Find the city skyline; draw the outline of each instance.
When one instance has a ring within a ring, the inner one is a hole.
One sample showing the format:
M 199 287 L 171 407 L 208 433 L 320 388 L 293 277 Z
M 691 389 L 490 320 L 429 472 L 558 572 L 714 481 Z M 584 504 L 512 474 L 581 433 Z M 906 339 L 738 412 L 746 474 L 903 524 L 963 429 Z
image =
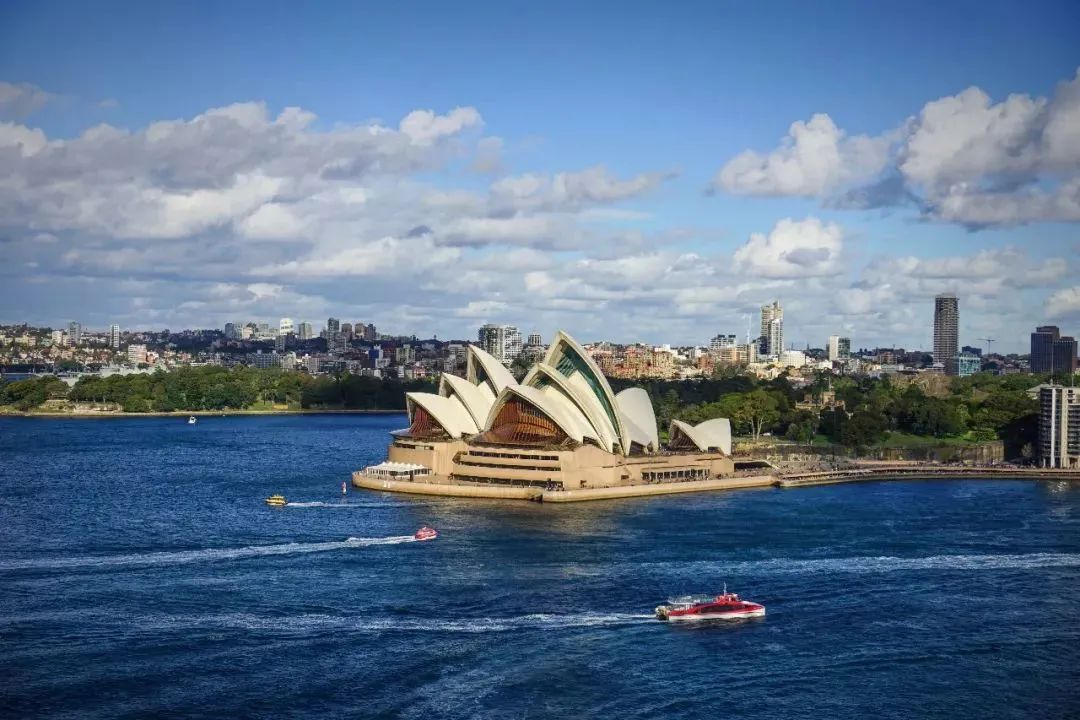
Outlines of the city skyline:
M 1021 17 L 998 5 L 982 9 L 978 37 L 964 31 L 971 19 L 959 6 L 939 8 L 929 37 L 923 20 L 898 10 L 842 3 L 825 9 L 785 5 L 785 23 L 774 29 L 771 9 L 689 7 L 679 23 L 646 7 L 614 14 L 599 6 L 545 11 L 425 7 L 438 31 L 414 27 L 401 9 L 345 7 L 320 19 L 286 6 L 252 29 L 243 8 L 179 7 L 125 6 L 119 40 L 105 32 L 106 17 L 80 6 L 51 11 L 0 12 L 0 159 L 14 181 L 0 184 L 1 239 L 8 262 L 0 270 L 1 321 L 61 327 L 78 314 L 86 327 L 220 327 L 238 317 L 376 318 L 391 332 L 471 338 L 486 322 L 651 343 L 699 344 L 718 333 L 739 335 L 764 303 L 783 298 L 786 344 L 821 346 L 831 334 L 850 337 L 856 346 L 931 347 L 933 296 L 951 291 L 963 298 L 960 343 L 995 337 L 994 351 L 1024 353 L 1032 327 L 1080 325 L 1076 187 L 1079 182 L 1080 56 L 1058 30 L 1077 21 L 1075 4 L 1051 3 Z M 198 30 L 209 25 L 250 33 L 246 51 L 207 45 Z M 270 50 L 296 41 L 297 26 L 320 38 L 320 52 L 283 61 Z M 433 64 L 386 42 L 405 28 L 444 62 Z M 529 26 L 531 42 L 478 32 L 477 27 Z M 594 42 L 588 54 L 578 54 L 566 27 L 579 27 Z M 627 64 L 617 74 L 607 70 L 611 56 Z

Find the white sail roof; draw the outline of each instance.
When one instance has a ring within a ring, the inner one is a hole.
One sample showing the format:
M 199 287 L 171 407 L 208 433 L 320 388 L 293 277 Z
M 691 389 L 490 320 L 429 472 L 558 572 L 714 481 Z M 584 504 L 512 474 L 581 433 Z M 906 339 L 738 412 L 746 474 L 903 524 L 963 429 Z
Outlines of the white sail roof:
M 588 434 L 600 445 L 609 452 L 613 452 L 613 445 L 617 438 L 617 432 L 610 422 L 596 398 L 587 385 L 582 381 L 576 384 L 549 365 L 539 361 L 522 382 L 523 386 L 536 387 L 550 394 L 558 393 L 578 411 L 588 422 L 590 430 Z
M 456 397 L 464 406 L 478 428 L 482 429 L 495 398 L 487 384 L 475 385 L 463 378 L 449 373 L 443 373 L 440 379 L 439 394 L 445 397 Z
M 445 432 L 453 438 L 459 438 L 464 434 L 476 434 L 479 428 L 463 404 L 456 396 L 447 398 L 437 394 L 429 393 L 410 392 L 405 394 L 409 420 L 412 424 L 415 406 L 419 405 L 430 414 L 435 421 L 442 427 Z
M 544 364 L 554 367 L 557 371 L 572 382 L 583 381 L 588 390 L 596 399 L 614 430 L 623 454 L 629 454 L 630 440 L 613 393 L 604 375 L 586 351 L 572 338 L 564 332 L 558 331 L 544 359 Z
M 503 405 L 512 397 L 518 397 L 534 407 L 550 419 L 570 438 L 576 442 L 581 443 L 588 437 L 594 437 L 595 434 L 585 416 L 561 393 L 547 393 L 537 388 L 516 384 L 505 388 L 492 407 L 485 428 L 490 430 Z
M 682 421 L 676 420 L 671 420 L 671 436 L 675 437 L 676 433 L 680 433 L 692 441 L 699 450 L 704 452 L 712 448 L 717 448 L 725 454 L 730 456 L 732 451 L 732 445 L 730 419 L 725 418 L 715 418 L 701 423 L 695 426 Z
M 473 344 L 467 347 L 467 380 L 474 385 L 488 385 L 494 397 L 498 395 L 505 386 L 517 385 L 517 381 L 507 368 L 493 356 Z
M 656 419 L 652 403 L 648 394 L 644 389 L 637 387 L 625 389 L 616 395 L 617 404 L 631 441 L 640 445 L 650 452 L 654 452 L 659 449 L 659 437 Z

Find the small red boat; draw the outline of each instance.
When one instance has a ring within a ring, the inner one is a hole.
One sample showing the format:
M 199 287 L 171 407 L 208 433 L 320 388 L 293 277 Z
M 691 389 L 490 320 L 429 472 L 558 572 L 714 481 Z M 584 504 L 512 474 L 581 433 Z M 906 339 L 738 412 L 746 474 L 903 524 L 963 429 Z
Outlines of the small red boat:
M 727 593 L 725 585 L 724 593 L 714 596 L 704 595 L 670 598 L 667 605 L 658 606 L 655 611 L 659 620 L 677 621 L 730 620 L 765 616 L 765 607 L 757 603 L 740 599 L 736 593 Z
M 419 541 L 433 540 L 438 537 L 438 533 L 435 529 L 425 526 L 418 529 L 414 535 L 414 540 Z

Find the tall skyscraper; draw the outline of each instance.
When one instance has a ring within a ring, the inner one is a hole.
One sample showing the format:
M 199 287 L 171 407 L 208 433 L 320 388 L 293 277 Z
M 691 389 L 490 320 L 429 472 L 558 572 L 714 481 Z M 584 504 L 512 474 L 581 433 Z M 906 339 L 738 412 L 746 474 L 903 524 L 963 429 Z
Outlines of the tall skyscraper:
M 341 333 L 341 324 L 339 319 L 331 317 L 327 319 L 326 332 L 327 349 L 329 353 L 334 354 L 343 352 L 345 344 L 344 339 Z
M 69 344 L 77 346 L 81 343 L 81 339 L 82 327 L 80 323 L 72 321 L 74 322 L 69 323 L 68 334 L 68 340 Z
M 236 323 L 228 322 L 230 323 L 225 323 L 223 332 L 226 340 L 236 340 L 240 339 L 240 332 Z
M 120 345 L 120 338 L 121 334 L 119 325 L 115 324 L 111 324 L 109 332 L 109 344 L 112 349 L 119 349 Z
M 935 296 L 933 355 L 934 362 L 942 364 L 947 375 L 957 375 L 958 371 L 957 357 L 959 349 L 958 332 L 959 319 L 958 306 L 958 300 L 955 294 L 949 293 L 943 293 Z
M 298 340 L 310 340 L 313 336 L 313 327 L 311 323 L 307 322 L 301 322 L 298 327 Z
M 479 347 L 489 353 L 505 365 L 509 366 L 521 353 L 522 349 L 521 333 L 517 327 L 505 325 L 486 324 L 479 329 Z
M 1073 337 L 1061 336 L 1058 326 L 1039 326 L 1031 336 L 1030 370 L 1035 373 L 1074 373 L 1077 368 L 1077 342 Z
M 783 350 L 783 311 L 780 301 L 777 300 L 770 304 L 761 306 L 761 339 L 760 354 L 764 356 L 778 356 Z
M 368 342 L 374 342 L 378 339 L 378 335 L 376 326 L 372 323 L 365 326 L 364 335 L 363 339 Z
M 294 333 L 294 324 L 292 319 L 287 317 L 279 319 L 279 336 L 282 336 Z
M 841 360 L 850 357 L 850 338 L 833 335 L 828 338 L 828 359 L 831 361 Z

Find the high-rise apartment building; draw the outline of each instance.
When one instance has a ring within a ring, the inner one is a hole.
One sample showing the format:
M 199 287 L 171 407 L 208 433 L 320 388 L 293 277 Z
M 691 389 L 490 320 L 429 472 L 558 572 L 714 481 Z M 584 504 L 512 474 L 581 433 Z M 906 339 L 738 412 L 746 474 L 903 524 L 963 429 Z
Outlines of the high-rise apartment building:
M 935 296 L 933 351 L 934 362 L 942 364 L 946 375 L 958 375 L 958 362 L 957 358 L 959 349 L 958 332 L 959 321 L 958 300 L 955 294 L 949 293 L 944 293 Z
M 53 330 L 51 333 L 51 344 L 57 347 L 63 344 L 65 333 L 61 330 Z
M 1080 388 L 1051 385 L 1042 385 L 1039 390 L 1040 409 L 1038 462 L 1042 467 L 1061 468 L 1080 468 Z
M 147 362 L 147 348 L 145 344 L 130 344 L 128 347 L 126 352 L 128 361 L 132 364 L 138 364 Z
M 81 342 L 82 327 L 80 323 L 72 321 L 74 322 L 69 323 L 68 332 L 68 341 L 70 345 L 78 346 Z
M 109 346 L 113 349 L 119 349 L 121 334 L 119 325 L 115 324 L 111 324 L 109 331 Z
M 1075 373 L 1077 368 L 1077 342 L 1073 337 L 1061 336 L 1058 326 L 1039 326 L 1031 336 L 1030 370 L 1035 373 Z
M 366 324 L 363 339 L 368 342 L 374 342 L 378 340 L 378 334 L 376 326 L 372 323 L 373 324 Z
M 311 340 L 313 336 L 313 327 L 311 323 L 307 322 L 300 322 L 298 328 L 298 340 Z
M 341 326 L 341 332 L 344 337 L 348 340 L 352 339 L 354 335 L 354 329 L 351 323 L 343 323 Z
M 517 327 L 505 325 L 486 324 L 479 329 L 479 347 L 493 356 L 505 365 L 509 366 L 521 353 L 522 349 L 521 333 Z
M 723 348 L 736 346 L 737 342 L 737 336 L 733 334 L 719 334 L 710 339 L 709 345 L 709 351 L 716 352 Z
M 778 356 L 783 350 L 783 310 L 781 304 L 778 300 L 770 304 L 761 306 L 761 329 L 760 354 L 764 356 Z
M 330 317 L 327 322 L 325 334 L 328 352 L 334 354 L 343 352 L 345 348 L 345 339 L 341 332 L 341 324 L 339 319 Z
M 291 334 L 295 332 L 293 320 L 286 317 L 279 320 L 279 336 Z
M 240 331 L 238 325 L 235 323 L 229 322 L 224 325 L 223 333 L 226 340 L 236 340 L 240 339 Z
M 850 357 L 850 338 L 833 335 L 828 338 L 828 360 L 833 361 L 846 359 Z
M 542 335 L 534 332 L 529 334 L 528 338 L 527 345 L 533 347 L 538 347 L 543 346 Z

